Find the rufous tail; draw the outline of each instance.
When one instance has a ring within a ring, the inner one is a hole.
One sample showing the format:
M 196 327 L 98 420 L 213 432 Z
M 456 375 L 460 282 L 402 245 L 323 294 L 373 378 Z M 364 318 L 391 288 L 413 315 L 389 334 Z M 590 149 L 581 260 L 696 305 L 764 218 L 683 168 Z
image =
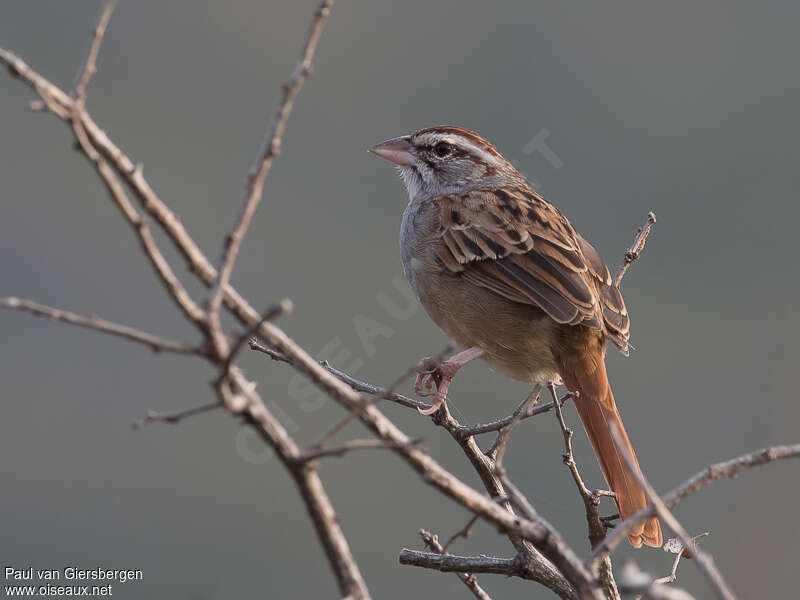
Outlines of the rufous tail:
M 608 485 L 615 494 L 620 517 L 624 520 L 647 505 L 646 495 L 640 484 L 626 466 L 625 460 L 614 441 L 610 428 L 612 423 L 616 423 L 628 452 L 639 471 L 638 461 L 619 414 L 607 376 L 602 352 L 587 351 L 582 355 L 564 356 L 561 361 L 561 375 L 568 390 L 577 391 L 579 395 L 574 402 Z M 651 518 L 642 524 L 628 536 L 630 543 L 638 549 L 643 544 L 655 547 L 662 546 L 662 532 L 657 518 Z

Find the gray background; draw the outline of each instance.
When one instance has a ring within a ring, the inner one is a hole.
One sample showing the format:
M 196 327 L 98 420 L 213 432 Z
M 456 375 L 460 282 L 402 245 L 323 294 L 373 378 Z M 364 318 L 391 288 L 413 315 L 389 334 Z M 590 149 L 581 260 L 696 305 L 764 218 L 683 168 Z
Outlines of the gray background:
M 390 166 L 365 153 L 373 142 L 444 122 L 469 127 L 489 138 L 563 210 L 613 267 L 650 209 L 660 218 L 642 260 L 631 269 L 624 286 L 636 351 L 629 360 L 609 352 L 609 374 L 644 469 L 658 489 L 665 491 L 709 463 L 769 444 L 797 441 L 796 369 L 800 359 L 796 246 L 799 83 L 796 2 L 550 3 L 498 2 L 342 2 L 334 7 L 311 78 L 301 96 L 232 280 L 257 307 L 289 295 L 297 311 L 283 322 L 289 333 L 314 353 L 333 347 L 333 362 L 385 384 L 420 356 L 437 352 L 446 342 L 420 309 L 389 313 L 380 297 L 408 307 L 391 280 L 400 273 L 396 236 L 406 196 Z M 198 360 L 159 355 L 117 339 L 3 310 L 0 314 L 0 370 L 3 416 L 0 422 L 0 565 L 55 567 L 143 568 L 145 580 L 116 588 L 118 598 L 226 598 L 336 597 L 335 586 L 294 488 L 276 461 L 229 416 L 218 413 L 134 432 L 129 425 L 149 408 L 182 408 L 209 401 L 211 371 Z M 238 212 L 245 178 L 285 80 L 295 64 L 315 2 L 122 2 L 111 23 L 88 101 L 94 117 L 134 159 L 213 259 Z M 73 149 L 70 132 L 54 118 L 25 111 L 32 91 L 4 74 L 0 79 L 0 295 L 17 295 L 191 340 L 196 334 L 176 314 L 91 169 Z M 421 546 L 416 531 L 423 526 L 446 536 L 462 526 L 468 515 L 426 487 L 395 456 L 370 451 L 326 463 L 323 474 L 345 530 L 375 598 L 466 597 L 456 577 L 397 566 L 398 549 Z M 677 513 L 691 532 L 712 531 L 705 544 L 742 598 L 790 597 L 798 559 L 798 465 L 784 462 L 714 485 L 681 504 Z M 68 89 L 86 51 L 99 3 L 31 0 L 4 2 L 0 19 L 0 44 L 18 52 L 34 67 Z M 509 470 L 542 512 L 585 552 L 581 502 L 561 461 L 561 436 L 551 415 L 520 425 L 507 458 Z M 304 442 L 312 441 L 343 414 L 280 366 L 248 353 L 243 363 Z M 474 363 L 457 378 L 451 393 L 458 416 L 471 423 L 508 413 L 528 390 Z M 433 455 L 473 484 L 479 484 L 449 436 L 406 408 L 384 407 L 412 436 L 423 436 Z M 521 581 L 483 575 L 481 581 L 496 598 L 549 596 Z M 457 543 L 456 552 L 511 552 L 491 528 L 480 524 L 472 541 Z M 671 558 L 662 552 L 621 550 L 658 575 L 668 571 Z M 578 431 L 576 453 L 591 486 L 602 484 L 583 433 Z M 523 147 L 543 129 L 561 167 Z M 680 583 L 706 598 L 709 589 L 688 561 L 679 571 Z M 381 336 L 366 346 L 356 332 L 369 318 L 380 323 Z

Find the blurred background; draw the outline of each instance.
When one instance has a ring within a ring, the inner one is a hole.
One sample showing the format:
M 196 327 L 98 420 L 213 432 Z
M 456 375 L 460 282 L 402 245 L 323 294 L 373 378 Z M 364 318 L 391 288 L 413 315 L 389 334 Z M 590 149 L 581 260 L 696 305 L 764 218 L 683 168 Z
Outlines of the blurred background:
M 396 235 L 407 196 L 391 167 L 365 151 L 373 143 L 434 124 L 456 124 L 476 130 L 497 145 L 574 224 L 614 269 L 650 209 L 659 217 L 641 261 L 634 265 L 623 282 L 636 350 L 628 360 L 609 350 L 609 373 L 645 473 L 664 492 L 710 463 L 771 444 L 797 442 L 800 411 L 794 381 L 800 361 L 796 236 L 800 83 L 796 1 L 548 3 L 410 0 L 399 3 L 342 0 L 334 6 L 309 80 L 302 92 L 232 280 L 256 308 L 290 296 L 296 310 L 280 324 L 310 351 L 371 382 L 387 384 L 419 357 L 437 353 L 447 342 L 403 287 Z M 119 598 L 337 598 L 332 576 L 291 480 L 262 444 L 222 411 L 134 432 L 130 425 L 149 409 L 181 409 L 210 401 L 212 372 L 200 360 L 152 353 L 118 339 L 6 310 L 0 313 L 0 374 L 3 415 L 0 425 L 0 563 L 17 567 L 143 569 L 144 581 L 114 587 Z M 120 2 L 107 33 L 87 104 L 94 118 L 134 160 L 213 260 L 239 210 L 245 180 L 285 81 L 296 63 L 316 1 L 140 2 Z M 154 278 L 133 236 L 58 119 L 26 110 L 33 91 L 4 73 L 0 78 L 0 295 L 15 295 L 188 340 L 197 339 Z M 427 527 L 446 539 L 470 517 L 427 486 L 393 455 L 376 450 L 327 461 L 322 474 L 374 598 L 466 597 L 457 577 L 397 565 L 401 547 L 422 548 L 416 531 Z M 768 465 L 714 485 L 682 502 L 676 512 L 690 532 L 711 531 L 703 542 L 741 598 L 793 597 L 800 541 L 798 463 Z M 100 2 L 5 2 L 0 20 L 0 45 L 17 51 L 31 66 L 68 90 L 87 51 Z M 519 426 L 505 462 L 535 505 L 582 553 L 587 551 L 582 503 L 561 460 L 562 440 L 554 418 L 547 414 Z M 312 442 L 343 413 L 284 366 L 247 352 L 242 363 L 300 442 Z M 470 424 L 509 414 L 529 390 L 475 363 L 456 378 L 450 400 L 458 417 Z M 480 485 L 450 436 L 407 408 L 382 406 L 410 436 L 421 436 L 434 456 L 470 483 Z M 452 551 L 510 556 L 513 549 L 488 526 L 481 524 Z M 484 574 L 479 580 L 495 598 L 548 598 L 549 593 L 526 582 Z M 600 487 L 603 480 L 571 407 L 566 416 L 576 429 L 576 453 L 588 486 Z M 614 560 L 630 556 L 655 575 L 668 574 L 673 557 L 660 551 L 621 549 Z M 710 590 L 688 560 L 679 569 L 679 583 L 705 599 Z M 162 244 L 185 283 L 192 278 L 167 243 Z M 345 434 L 364 435 L 356 423 Z

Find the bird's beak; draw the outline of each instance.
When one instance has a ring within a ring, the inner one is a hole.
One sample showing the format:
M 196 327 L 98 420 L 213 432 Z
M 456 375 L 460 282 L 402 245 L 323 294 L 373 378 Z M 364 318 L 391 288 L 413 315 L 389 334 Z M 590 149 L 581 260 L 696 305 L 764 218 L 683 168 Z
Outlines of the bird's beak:
M 415 164 L 416 158 L 413 153 L 413 147 L 410 136 L 402 136 L 387 140 L 370 148 L 369 151 L 380 157 L 402 166 L 409 166 Z

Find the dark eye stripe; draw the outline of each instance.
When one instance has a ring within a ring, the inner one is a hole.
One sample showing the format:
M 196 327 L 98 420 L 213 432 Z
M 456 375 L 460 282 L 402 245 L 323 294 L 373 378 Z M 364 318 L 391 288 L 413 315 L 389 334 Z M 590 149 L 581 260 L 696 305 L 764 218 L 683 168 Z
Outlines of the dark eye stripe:
M 453 157 L 461 157 L 470 156 L 470 153 L 457 146 L 453 144 L 449 144 L 449 152 L 448 156 Z M 435 150 L 436 145 L 442 142 L 437 142 L 437 144 L 429 144 L 422 147 L 425 152 L 432 154 L 438 157 L 438 155 Z

